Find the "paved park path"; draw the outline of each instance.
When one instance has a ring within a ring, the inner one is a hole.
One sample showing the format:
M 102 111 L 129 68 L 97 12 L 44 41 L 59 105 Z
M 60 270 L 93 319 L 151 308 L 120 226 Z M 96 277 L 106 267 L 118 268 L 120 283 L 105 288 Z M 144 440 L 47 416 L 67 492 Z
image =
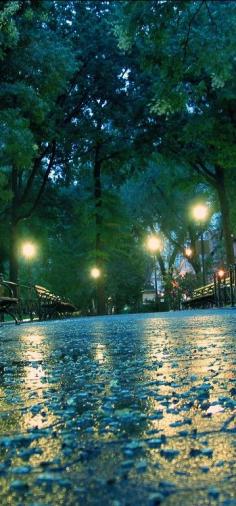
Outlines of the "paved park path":
M 143 315 L 132 315 L 74 319 L 19 325 L 2 325 L 0 329 L 0 506 L 75 506 L 93 505 L 132 506 L 137 505 L 190 506 L 236 506 L 236 375 L 236 310 L 206 310 Z

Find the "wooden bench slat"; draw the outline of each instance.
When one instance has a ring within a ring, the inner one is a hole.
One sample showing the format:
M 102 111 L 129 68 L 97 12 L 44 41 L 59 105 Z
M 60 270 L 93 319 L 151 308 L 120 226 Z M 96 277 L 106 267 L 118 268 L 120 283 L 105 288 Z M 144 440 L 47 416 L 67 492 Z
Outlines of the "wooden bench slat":
M 60 315 L 73 312 L 77 309 L 74 305 L 69 302 L 64 300 L 59 296 L 52 293 L 45 287 L 39 285 L 35 285 L 34 287 L 36 295 L 38 299 L 40 308 L 39 309 L 41 318 L 49 318 L 56 314 Z

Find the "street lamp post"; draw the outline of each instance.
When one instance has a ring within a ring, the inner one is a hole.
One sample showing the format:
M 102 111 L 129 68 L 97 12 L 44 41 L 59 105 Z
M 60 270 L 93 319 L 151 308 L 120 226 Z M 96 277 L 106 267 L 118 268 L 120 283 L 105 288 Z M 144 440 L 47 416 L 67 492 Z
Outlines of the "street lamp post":
M 99 279 L 101 275 L 101 271 L 98 267 L 94 266 L 95 267 L 91 268 L 90 273 L 91 277 L 95 280 L 96 288 L 96 305 L 94 308 L 94 310 L 97 314 L 98 310 L 98 286 L 97 284 Z
M 226 295 L 225 290 L 225 279 L 226 273 L 224 269 L 219 269 L 217 273 L 218 283 L 218 296 L 219 306 L 223 306 L 226 301 L 225 300 Z
M 22 253 L 27 262 L 28 278 L 29 284 L 33 283 L 32 282 L 31 261 L 34 256 L 35 258 L 36 252 L 36 245 L 30 242 L 24 242 L 22 246 Z
M 203 231 L 201 227 L 200 239 L 201 241 L 201 251 L 202 265 L 202 269 L 203 285 L 207 284 L 206 283 L 206 279 L 205 268 L 204 248 L 204 244 Z
M 28 311 L 31 321 L 33 318 L 33 314 L 34 310 L 33 305 L 33 298 L 32 293 L 33 289 L 32 284 L 31 260 L 35 257 L 37 249 L 35 245 L 36 244 L 34 244 L 30 242 L 24 242 L 22 246 L 22 254 L 26 260 L 27 270 L 28 281 L 29 287 L 28 306 L 27 313 Z
M 161 242 L 160 238 L 155 235 L 152 235 L 148 237 L 146 244 L 147 249 L 153 254 L 154 262 L 154 271 L 155 291 L 155 299 L 157 303 L 158 294 L 157 289 L 157 252 L 161 250 Z
M 205 220 L 206 220 L 208 216 L 209 210 L 207 206 L 203 204 L 197 204 L 197 205 L 193 207 L 192 212 L 193 216 L 195 219 L 200 225 L 200 235 L 201 251 L 202 275 L 203 285 L 207 284 L 206 283 L 205 262 L 204 240 L 203 233 L 203 224 Z

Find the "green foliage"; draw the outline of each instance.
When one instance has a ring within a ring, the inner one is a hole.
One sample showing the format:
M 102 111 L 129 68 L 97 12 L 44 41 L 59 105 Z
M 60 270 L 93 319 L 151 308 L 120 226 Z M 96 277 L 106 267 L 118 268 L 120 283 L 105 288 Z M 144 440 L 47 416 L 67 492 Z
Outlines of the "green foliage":
M 6 167 L 2 167 L 2 171 L 0 173 L 0 190 L 1 188 L 0 195 L 0 206 L 4 205 L 4 204 L 10 200 L 12 194 L 9 188 L 8 183 L 7 172 L 8 168 Z
M 195 1 L 187 2 L 165 2 L 151 1 L 147 2 L 127 1 L 117 6 L 117 33 L 121 47 L 127 50 L 136 49 L 140 61 L 141 73 L 148 80 L 151 97 L 147 102 L 149 109 L 156 117 L 157 124 L 162 120 L 161 142 L 159 142 L 159 151 L 166 155 L 191 166 L 191 169 L 203 177 L 217 192 L 221 208 L 223 229 L 228 263 L 233 261 L 232 242 L 230 238 L 233 228 L 230 218 L 230 197 L 226 190 L 226 182 L 229 171 L 233 171 L 235 167 L 235 56 L 236 43 L 234 32 L 236 14 L 234 2 Z
M 1 3 L 0 12 L 0 61 L 4 58 L 5 51 L 9 48 L 13 47 L 18 43 L 19 34 L 14 17 L 14 16 L 18 11 L 20 7 L 20 2 L 11 0 L 12 1 L 7 1 L 3 0 Z
M 55 155 L 55 144 L 61 137 L 61 130 L 59 123 L 63 121 L 64 114 L 59 99 L 65 92 L 73 73 L 78 69 L 70 45 L 51 24 L 54 10 L 54 4 L 47 1 L 30 0 L 26 2 L 5 2 L 1 3 L 0 19 L 4 26 L 0 41 L 1 49 L 0 70 L 1 74 L 0 85 L 0 96 L 1 128 L 0 139 L 2 150 L 0 160 L 0 165 L 11 189 L 7 197 L 11 199 L 8 205 L 3 207 L 2 215 L 9 226 L 10 271 L 13 280 L 17 278 L 16 243 L 17 229 L 21 220 L 29 217 L 35 210 L 44 192 L 52 168 Z M 14 227 L 14 239 L 11 233 Z
M 41 208 L 37 217 L 31 218 L 30 222 L 21 226 L 21 238 L 30 239 L 38 244 L 38 253 L 32 267 L 34 281 L 40 280 L 41 284 L 62 295 L 72 299 L 81 311 L 86 314 L 96 293 L 94 280 L 91 278 L 90 271 L 94 264 L 96 257 L 95 241 L 96 233 L 93 200 L 81 187 L 79 193 L 73 185 L 68 187 L 52 184 L 48 189 L 45 196 L 45 207 Z M 104 283 L 106 302 L 110 296 L 114 305 L 119 312 L 127 302 L 136 305 L 139 300 L 142 287 L 145 279 L 146 261 L 142 246 L 133 235 L 132 222 L 126 213 L 117 194 L 105 193 L 102 233 L 103 243 L 105 247 L 104 254 L 102 258 L 103 264 L 102 276 Z M 22 280 L 27 282 L 27 272 L 24 268 L 24 262 L 22 258 L 21 265 Z
M 0 130 L 1 134 L 0 141 L 3 148 L 1 155 L 1 163 L 21 169 L 30 167 L 37 150 L 37 146 L 35 145 L 33 135 L 30 129 L 28 120 L 22 117 L 19 110 L 7 109 L 1 113 Z
M 91 267 L 97 260 L 103 268 L 104 276 L 102 281 L 106 299 L 110 296 L 119 310 L 126 304 L 138 304 L 140 290 L 145 281 L 149 262 L 143 250 L 143 239 L 147 231 L 158 227 L 172 245 L 169 263 L 173 265 L 176 255 L 187 241 L 194 245 L 199 233 L 192 225 L 187 211 L 192 201 L 200 196 L 214 203 L 213 209 L 222 211 L 222 222 L 228 233 L 236 223 L 233 201 L 236 185 L 234 173 L 235 157 L 235 42 L 234 33 L 235 11 L 233 2 L 136 0 L 107 2 L 84 0 L 56 2 L 50 0 L 2 1 L 0 8 L 0 113 L 1 170 L 0 175 L 2 231 L 6 238 L 0 250 L 0 262 L 10 256 L 12 265 L 16 243 L 10 237 L 12 230 L 17 230 L 17 242 L 32 235 L 41 245 L 41 256 L 34 268 L 36 280 L 63 295 L 70 296 L 85 312 L 95 295 L 95 287 L 88 275 Z M 199 269 L 198 258 L 192 258 L 195 270 Z M 222 195 L 222 186 L 225 191 L 225 201 Z
M 211 194 L 208 187 L 197 174 L 192 177 L 188 166 L 182 165 L 178 166 L 176 161 L 169 159 L 160 155 L 152 155 L 148 161 L 147 166 L 143 171 L 128 180 L 122 189 L 122 193 L 130 214 L 137 223 L 138 219 L 144 232 L 148 229 L 153 230 L 158 223 L 159 230 L 175 244 L 179 244 L 179 250 L 183 249 L 185 243 L 189 238 L 189 233 L 188 228 L 191 223 L 190 210 L 194 200 L 198 200 L 199 196 L 204 196 L 205 200 L 208 200 Z
M 160 114 L 177 111 L 183 108 L 190 97 L 187 83 L 191 85 L 191 92 L 200 97 L 206 89 L 206 82 L 213 89 L 223 88 L 232 78 L 232 73 L 234 66 L 235 39 L 234 35 L 235 7 L 233 2 L 196 1 L 186 2 L 157 2 L 152 0 L 148 2 L 143 1 L 123 2 L 117 6 L 117 25 L 116 29 L 121 47 L 128 50 L 135 45 L 139 51 L 143 68 L 151 70 L 154 89 L 153 106 Z

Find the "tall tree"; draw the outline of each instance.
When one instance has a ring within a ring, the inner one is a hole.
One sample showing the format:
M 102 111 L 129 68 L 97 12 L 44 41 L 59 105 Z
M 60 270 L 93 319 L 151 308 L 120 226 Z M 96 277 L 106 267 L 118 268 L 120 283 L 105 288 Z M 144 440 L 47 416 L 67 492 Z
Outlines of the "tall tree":
M 142 1 L 126 1 L 117 6 L 117 32 L 121 45 L 126 51 L 135 46 L 139 56 L 142 73 L 148 75 L 151 82 L 152 98 L 149 102 L 151 109 L 156 115 L 158 121 L 165 121 L 165 130 L 157 149 L 172 155 L 177 161 L 181 159 L 190 165 L 192 169 L 200 174 L 214 187 L 217 192 L 221 210 L 227 260 L 229 264 L 234 261 L 231 236 L 233 228 L 230 218 L 230 204 L 226 180 L 233 175 L 235 163 L 235 43 L 234 31 L 236 11 L 234 2 L 204 0 L 200 1 L 163 2 L 156 0 Z
M 2 47 L 0 92 L 1 100 L 1 141 L 2 149 L 0 163 L 5 172 L 11 192 L 11 196 L 8 203 L 3 210 L 4 218 L 10 225 L 10 279 L 16 281 L 18 273 L 18 261 L 19 223 L 28 218 L 33 214 L 43 194 L 55 161 L 56 151 L 56 146 L 60 136 L 60 130 L 59 125 L 63 114 L 61 98 L 75 70 L 76 64 L 70 50 L 70 45 L 61 38 L 51 27 L 52 9 L 53 5 L 46 1 L 32 1 L 25 2 L 21 1 L 11 2 L 2 2 L 1 7 L 2 19 L 7 13 L 11 13 L 10 28 L 3 33 Z M 14 33 L 9 44 L 9 30 Z
M 93 182 L 93 189 L 94 249 L 94 261 L 102 271 L 106 271 L 107 255 L 107 246 L 105 242 L 106 230 L 107 196 L 111 195 L 111 190 L 115 192 L 131 170 L 131 160 L 136 160 L 145 147 L 145 143 L 137 144 L 143 129 L 144 115 L 142 95 L 139 88 L 144 85 L 129 79 L 130 66 L 132 65 L 132 55 L 124 55 L 118 47 L 112 24 L 113 18 L 113 2 L 88 2 L 84 16 L 84 26 L 80 32 L 80 41 L 82 53 L 86 63 L 82 78 L 77 85 L 77 94 L 81 95 L 80 87 L 84 90 L 83 102 L 79 111 L 75 108 L 70 127 L 68 142 L 68 164 L 78 168 L 76 177 L 74 170 L 74 178 L 78 177 L 84 166 L 91 172 Z M 105 310 L 105 281 L 102 277 L 98 284 L 98 311 L 101 315 Z M 73 30 L 78 34 L 78 28 L 81 24 L 81 2 L 75 5 L 73 24 Z M 87 45 L 88 32 L 92 43 Z

